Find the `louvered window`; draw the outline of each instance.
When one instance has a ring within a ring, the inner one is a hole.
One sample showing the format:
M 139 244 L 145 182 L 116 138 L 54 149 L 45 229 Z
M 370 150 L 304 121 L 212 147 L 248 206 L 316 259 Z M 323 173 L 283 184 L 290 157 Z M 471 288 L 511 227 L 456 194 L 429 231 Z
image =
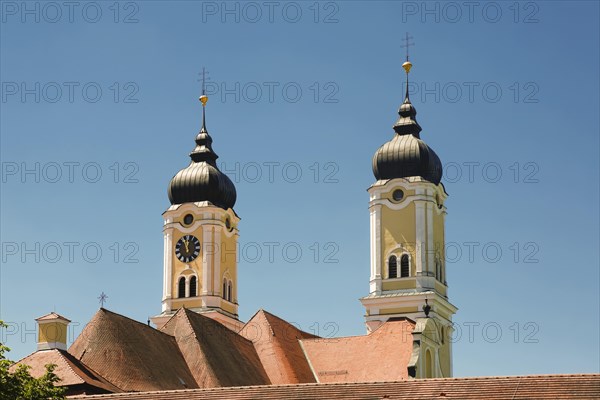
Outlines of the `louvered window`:
M 185 296 L 185 288 L 186 284 L 185 281 L 185 277 L 180 277 L 178 283 L 178 297 L 180 298 L 184 298 Z
M 393 255 L 389 258 L 388 267 L 388 277 L 391 278 L 396 278 L 397 276 L 397 257 Z
M 196 297 L 197 295 L 197 280 L 196 276 L 192 276 L 190 280 L 190 289 L 189 296 L 192 297 Z
M 407 254 L 403 254 L 401 258 L 401 276 L 402 278 L 407 277 L 409 277 L 410 272 L 409 257 Z

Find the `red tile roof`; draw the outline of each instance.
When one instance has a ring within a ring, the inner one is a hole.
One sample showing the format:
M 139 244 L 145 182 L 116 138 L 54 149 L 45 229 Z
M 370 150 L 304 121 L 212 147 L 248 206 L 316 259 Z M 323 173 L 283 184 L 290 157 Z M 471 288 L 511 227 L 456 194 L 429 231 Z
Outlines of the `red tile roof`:
M 103 393 L 120 392 L 121 390 L 107 381 L 94 371 L 72 356 L 68 352 L 56 349 L 38 351 L 28 356 L 11 366 L 9 370 L 13 373 L 19 364 L 25 364 L 30 366 L 29 372 L 31 376 L 38 378 L 45 374 L 46 370 L 46 365 L 52 364 L 56 365 L 54 372 L 60 379 L 56 386 L 76 386 L 80 387 L 79 392 L 84 391 L 90 393 Z
M 299 339 L 317 338 L 313 335 L 302 331 L 291 324 L 261 309 L 250 319 L 240 331 L 241 335 L 252 341 L 264 368 L 269 377 L 272 384 L 310 383 L 316 381 L 299 343 Z
M 199 387 L 243 386 L 269 384 L 270 382 L 252 343 L 215 320 L 198 313 L 182 308 L 162 327 L 161 331 L 174 337 Z
M 52 312 L 50 313 L 45 315 L 35 319 L 35 320 L 39 322 L 39 321 L 58 320 L 62 320 L 68 323 L 68 322 L 72 322 L 70 320 L 54 312 Z
M 95 315 L 69 349 L 69 353 L 100 374 L 106 379 L 124 391 L 139 391 L 195 388 L 199 387 L 189 369 L 180 351 L 174 338 L 151 327 L 102 308 Z
M 339 399 L 344 400 L 365 400 L 386 399 L 395 400 L 468 399 L 505 400 L 557 399 L 600 399 L 600 374 L 581 374 L 579 375 L 542 375 L 499 377 L 422 379 L 393 382 L 376 382 L 281 385 L 203 389 L 160 392 L 132 393 L 76 397 L 81 399 L 144 400 L 294 400 L 300 399 L 309 400 Z
M 387 321 L 371 334 L 353 337 L 304 339 L 300 341 L 306 355 L 318 382 L 345 382 L 394 381 L 409 379 L 407 367 L 413 350 L 413 342 L 412 333 L 415 325 L 413 321 L 404 318 Z

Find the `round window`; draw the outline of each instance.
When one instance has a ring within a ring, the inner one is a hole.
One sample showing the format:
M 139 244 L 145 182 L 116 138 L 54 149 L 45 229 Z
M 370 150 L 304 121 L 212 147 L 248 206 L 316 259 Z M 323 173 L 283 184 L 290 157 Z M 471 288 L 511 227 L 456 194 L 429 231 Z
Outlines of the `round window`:
M 189 225 L 193 223 L 194 218 L 192 214 L 187 214 L 186 216 L 185 214 L 183 221 L 185 225 Z
M 404 197 L 404 193 L 402 190 L 398 189 L 394 191 L 392 195 L 394 200 L 397 201 L 401 201 Z

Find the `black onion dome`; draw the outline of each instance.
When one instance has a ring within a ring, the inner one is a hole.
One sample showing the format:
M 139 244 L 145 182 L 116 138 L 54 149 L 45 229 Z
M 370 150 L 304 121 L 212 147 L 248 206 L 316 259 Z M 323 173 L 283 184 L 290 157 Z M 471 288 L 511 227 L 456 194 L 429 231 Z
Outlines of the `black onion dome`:
M 195 140 L 196 146 L 190 154 L 191 162 L 189 166 L 179 171 L 171 180 L 168 189 L 168 194 L 171 204 L 180 204 L 184 203 L 208 201 L 214 205 L 226 209 L 233 208 L 236 201 L 236 190 L 232 181 L 223 173 L 217 168 L 216 161 L 218 157 L 212 148 L 212 139 L 206 129 L 203 120 L 203 125 Z
M 407 92 L 406 99 L 400 107 L 398 112 L 400 116 L 393 127 L 396 133 L 393 138 L 378 149 L 373 158 L 373 172 L 377 180 L 383 180 L 419 176 L 437 185 L 441 182 L 442 172 L 442 165 L 438 156 L 420 137 L 421 128 L 416 119 L 416 110 L 410 102 Z

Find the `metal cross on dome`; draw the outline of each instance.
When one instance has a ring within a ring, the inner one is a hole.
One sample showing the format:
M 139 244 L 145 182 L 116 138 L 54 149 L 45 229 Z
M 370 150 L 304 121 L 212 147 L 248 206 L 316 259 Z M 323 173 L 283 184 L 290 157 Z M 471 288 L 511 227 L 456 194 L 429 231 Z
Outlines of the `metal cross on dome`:
M 410 46 L 414 46 L 415 44 L 414 42 L 412 43 L 409 41 L 414 38 L 411 35 L 410 37 L 408 32 L 406 32 L 406 36 L 401 40 L 405 43 L 399 47 L 404 48 L 406 48 L 406 61 L 410 60 L 409 59 L 409 48 Z
M 101 308 L 104 308 L 104 303 L 107 301 L 108 297 L 103 291 L 98 298 L 99 302 L 100 302 Z
M 202 95 L 205 95 L 206 89 L 205 84 L 206 80 L 210 80 L 210 77 L 206 76 L 208 75 L 208 71 L 203 67 L 201 72 L 199 74 L 201 77 L 202 78 L 197 80 L 200 82 L 202 82 Z

